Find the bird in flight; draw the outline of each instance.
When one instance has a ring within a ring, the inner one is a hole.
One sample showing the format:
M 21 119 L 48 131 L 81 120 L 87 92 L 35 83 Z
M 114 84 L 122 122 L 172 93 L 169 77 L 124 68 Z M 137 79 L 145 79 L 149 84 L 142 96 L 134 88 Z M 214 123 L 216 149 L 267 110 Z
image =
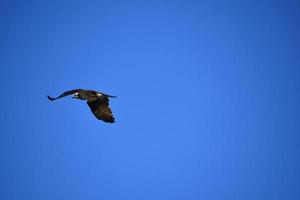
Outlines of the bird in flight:
M 47 96 L 49 100 L 53 101 L 55 100 L 69 95 L 73 95 L 73 98 L 83 100 L 87 100 L 87 103 L 96 118 L 105 122 L 109 123 L 113 123 L 116 121 L 115 120 L 110 107 L 109 106 L 109 98 L 116 98 L 116 96 L 112 96 L 104 93 L 92 90 L 78 89 L 73 89 L 75 90 L 70 90 L 65 92 L 54 98 L 53 97 Z

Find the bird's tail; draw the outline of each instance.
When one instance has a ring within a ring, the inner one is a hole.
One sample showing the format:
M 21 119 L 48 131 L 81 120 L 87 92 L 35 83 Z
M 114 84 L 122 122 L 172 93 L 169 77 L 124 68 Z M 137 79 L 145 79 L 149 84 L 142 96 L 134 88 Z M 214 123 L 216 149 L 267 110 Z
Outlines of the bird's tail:
M 107 97 L 113 98 L 117 98 L 117 96 L 109 95 L 104 93 L 100 93 L 103 95 Z
M 105 94 L 105 96 L 112 98 L 117 98 L 117 96 L 114 96 Z

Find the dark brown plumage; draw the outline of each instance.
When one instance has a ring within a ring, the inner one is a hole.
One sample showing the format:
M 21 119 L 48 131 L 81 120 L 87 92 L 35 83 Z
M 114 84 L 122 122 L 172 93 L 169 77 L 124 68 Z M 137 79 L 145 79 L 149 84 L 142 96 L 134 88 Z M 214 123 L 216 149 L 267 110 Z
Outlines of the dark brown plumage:
M 87 100 L 87 103 L 96 118 L 100 120 L 103 120 L 104 122 L 113 123 L 115 122 L 111 109 L 109 106 L 109 97 L 113 98 L 117 97 L 113 96 L 96 91 L 90 90 L 79 89 L 75 89 L 73 90 L 67 91 L 63 93 L 57 97 L 53 98 L 54 97 L 47 96 L 49 100 L 53 101 L 60 98 L 70 95 L 73 95 L 73 99 L 74 98 L 82 100 Z

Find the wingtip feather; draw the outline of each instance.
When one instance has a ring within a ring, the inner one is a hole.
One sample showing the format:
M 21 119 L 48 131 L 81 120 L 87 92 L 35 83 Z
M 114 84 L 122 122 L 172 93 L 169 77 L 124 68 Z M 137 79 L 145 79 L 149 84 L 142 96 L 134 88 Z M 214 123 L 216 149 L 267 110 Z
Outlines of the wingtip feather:
M 53 101 L 55 100 L 56 99 L 49 96 L 47 96 L 48 99 L 52 101 Z

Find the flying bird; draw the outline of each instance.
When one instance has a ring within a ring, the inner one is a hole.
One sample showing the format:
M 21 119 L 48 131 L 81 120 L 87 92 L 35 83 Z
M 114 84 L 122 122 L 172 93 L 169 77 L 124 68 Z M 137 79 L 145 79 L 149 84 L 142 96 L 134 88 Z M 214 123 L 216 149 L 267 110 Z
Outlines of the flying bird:
M 116 96 L 112 96 L 104 93 L 92 90 L 78 89 L 73 89 L 75 90 L 70 90 L 63 93 L 57 97 L 53 98 L 54 97 L 47 96 L 49 100 L 53 101 L 55 100 L 69 95 L 73 95 L 73 98 L 81 100 L 87 100 L 87 103 L 96 118 L 105 122 L 109 123 L 113 123 L 116 121 L 115 120 L 110 107 L 109 106 L 109 98 L 116 98 Z

